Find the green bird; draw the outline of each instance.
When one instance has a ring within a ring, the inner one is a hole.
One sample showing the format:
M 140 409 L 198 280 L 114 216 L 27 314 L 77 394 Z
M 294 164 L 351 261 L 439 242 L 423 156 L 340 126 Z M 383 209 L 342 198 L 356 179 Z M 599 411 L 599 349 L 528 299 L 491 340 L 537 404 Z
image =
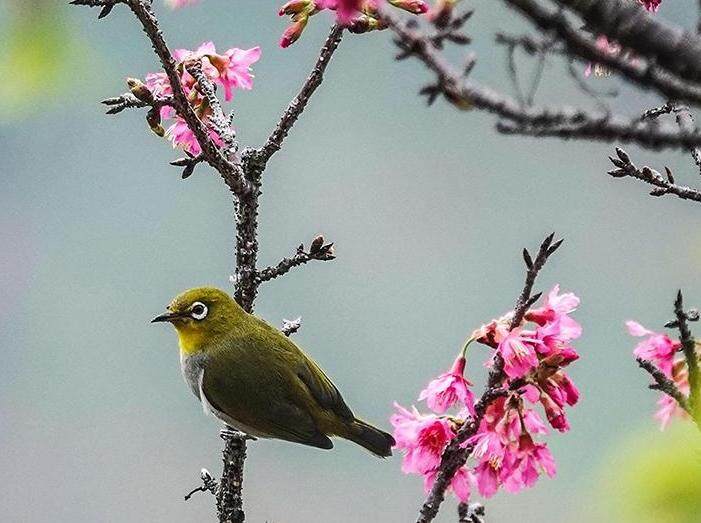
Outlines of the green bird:
M 171 301 L 166 313 L 154 318 L 151 322 L 170 322 L 176 329 L 179 340 L 181 368 L 186 382 L 205 410 L 226 424 L 254 437 L 279 439 L 330 450 L 334 446 L 328 436 L 337 436 L 354 442 L 380 457 L 390 456 L 394 440 L 392 436 L 355 417 L 332 382 L 316 363 L 282 332 L 244 310 L 226 293 L 216 288 L 202 287 L 186 291 Z

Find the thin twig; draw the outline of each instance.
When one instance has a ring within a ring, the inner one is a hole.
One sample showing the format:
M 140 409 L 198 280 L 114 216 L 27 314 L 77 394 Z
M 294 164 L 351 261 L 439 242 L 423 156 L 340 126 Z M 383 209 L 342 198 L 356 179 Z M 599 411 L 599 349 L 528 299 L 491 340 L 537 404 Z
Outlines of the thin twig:
M 257 160 L 264 164 L 280 149 L 284 140 L 295 123 L 301 115 L 310 99 L 323 80 L 324 73 L 343 36 L 343 27 L 334 24 L 320 52 L 315 65 L 300 91 L 288 106 L 277 125 L 265 143 L 257 152 Z
M 651 362 L 640 358 L 635 358 L 640 367 L 649 373 L 656 383 L 650 385 L 650 388 L 665 393 L 676 401 L 682 409 L 689 412 L 689 406 L 686 398 L 676 385 L 673 380 L 670 379 Z
M 701 202 L 701 191 L 689 187 L 676 184 L 672 173 L 670 169 L 666 168 L 666 178 L 657 171 L 646 166 L 639 170 L 633 163 L 628 155 L 622 148 L 616 147 L 617 158 L 609 157 L 610 161 L 615 165 L 616 169 L 608 171 L 608 174 L 616 178 L 631 177 L 642 181 L 654 187 L 649 195 L 657 197 L 667 195 L 673 195 L 686 200 Z
M 674 305 L 674 309 L 677 325 L 680 335 L 680 339 L 688 370 L 690 391 L 688 403 L 690 413 L 695 420 L 701 421 L 701 406 L 700 401 L 701 397 L 700 380 L 700 374 L 698 356 L 696 352 L 696 343 L 688 325 L 689 317 L 683 306 L 683 298 L 682 291 L 679 289 Z
M 469 106 L 496 114 L 507 121 L 497 123 L 497 129 L 506 134 L 526 134 L 534 136 L 550 136 L 568 139 L 583 139 L 607 141 L 632 141 L 651 148 L 678 147 L 689 147 L 701 144 L 701 133 L 685 133 L 672 124 L 648 123 L 608 114 L 593 114 L 581 109 L 566 107 L 561 108 L 545 107 L 523 107 L 515 100 L 469 80 L 449 63 L 443 54 L 432 45 L 429 38 L 419 30 L 410 27 L 388 9 L 380 5 L 380 12 L 383 20 L 397 35 L 397 42 L 400 47 L 420 60 L 437 76 L 438 84 L 447 98 L 462 106 Z M 698 96 L 701 101 L 701 87 Z
M 314 260 L 323 261 L 329 261 L 335 259 L 333 247 L 333 243 L 325 244 L 323 236 L 317 236 L 312 242 L 309 251 L 305 251 L 303 244 L 300 244 L 295 255 L 289 258 L 283 258 L 275 267 L 268 267 L 258 272 L 257 277 L 258 282 L 265 282 L 281 276 L 287 273 L 293 268 L 307 263 Z

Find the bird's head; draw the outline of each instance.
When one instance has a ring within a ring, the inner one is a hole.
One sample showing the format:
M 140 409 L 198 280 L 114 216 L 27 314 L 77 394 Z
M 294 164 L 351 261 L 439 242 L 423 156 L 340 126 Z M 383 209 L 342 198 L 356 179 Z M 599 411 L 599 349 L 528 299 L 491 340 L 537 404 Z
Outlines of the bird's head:
M 181 350 L 187 354 L 203 351 L 218 338 L 230 331 L 232 327 L 245 313 L 241 307 L 225 292 L 212 287 L 200 287 L 185 291 L 172 300 L 167 307 L 167 312 L 154 318 L 151 322 L 170 322 L 176 329 Z

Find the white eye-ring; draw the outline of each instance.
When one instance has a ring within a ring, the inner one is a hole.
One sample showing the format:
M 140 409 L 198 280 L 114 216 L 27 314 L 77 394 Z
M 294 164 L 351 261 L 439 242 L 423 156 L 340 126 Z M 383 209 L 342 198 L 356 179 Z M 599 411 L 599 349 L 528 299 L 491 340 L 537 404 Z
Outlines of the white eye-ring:
M 192 318 L 199 321 L 204 319 L 208 313 L 208 309 L 206 305 L 200 302 L 195 302 L 190 308 L 190 314 Z

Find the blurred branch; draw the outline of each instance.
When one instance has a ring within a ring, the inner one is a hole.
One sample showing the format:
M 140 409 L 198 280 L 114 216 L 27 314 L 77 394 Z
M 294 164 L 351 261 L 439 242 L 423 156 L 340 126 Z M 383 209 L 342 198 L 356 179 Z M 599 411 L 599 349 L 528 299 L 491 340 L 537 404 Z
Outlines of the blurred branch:
M 673 125 L 645 122 L 616 115 L 591 113 L 582 109 L 565 107 L 561 108 L 524 106 L 511 98 L 469 80 L 452 66 L 424 33 L 411 27 L 386 8 L 380 8 L 382 19 L 396 34 L 396 43 L 402 50 L 401 57 L 414 56 L 424 63 L 437 77 L 437 86 L 450 101 L 461 107 L 472 107 L 496 114 L 505 120 L 497 123 L 497 130 L 505 134 L 522 134 L 532 136 L 550 136 L 568 139 L 582 139 L 606 141 L 617 140 L 635 142 L 651 148 L 678 147 L 690 147 L 701 144 L 701 133 L 695 132 L 690 134 L 682 131 Z

